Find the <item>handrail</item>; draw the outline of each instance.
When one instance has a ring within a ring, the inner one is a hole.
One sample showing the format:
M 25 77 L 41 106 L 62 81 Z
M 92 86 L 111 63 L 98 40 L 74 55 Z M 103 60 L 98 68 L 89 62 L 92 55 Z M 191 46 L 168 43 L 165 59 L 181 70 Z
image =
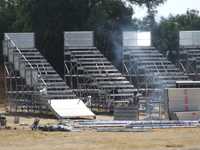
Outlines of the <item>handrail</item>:
M 68 74 L 70 73 L 68 66 L 65 64 L 67 63 L 64 64 Z
M 163 62 L 162 60 L 161 63 L 166 73 L 168 72 L 166 67 Z
M 16 47 L 16 49 L 19 53 L 21 55 L 31 68 L 32 69 L 34 69 L 30 63 L 21 52 L 17 46 L 16 45 L 14 41 L 10 39 L 10 38 L 6 33 L 5 35 L 10 42 L 11 42 L 14 47 L 15 49 Z
M 10 74 L 6 65 L 4 65 L 7 75 L 9 76 Z
M 92 81 L 95 85 L 97 87 L 100 89 L 101 89 L 101 87 L 96 78 L 93 78 L 92 75 L 89 75 L 88 71 L 87 71 L 84 69 L 86 74 L 88 75 L 84 76 L 88 79 L 86 80 Z M 68 67 L 65 62 L 65 67 L 67 70 L 67 72 L 70 72 Z M 88 86 L 84 86 L 84 90 L 88 90 L 89 89 Z M 79 62 L 80 67 L 84 68 L 85 67 L 80 63 Z M 101 63 L 105 69 L 105 64 L 104 66 L 103 61 L 101 61 Z M 98 68 L 99 67 L 96 63 L 96 67 Z M 73 56 L 75 55 L 71 53 L 72 57 Z M 106 93 L 107 95 L 109 94 L 107 93 Z M 88 85 L 90 85 L 89 83 Z
M 47 75 L 47 71 L 43 63 L 42 65 L 43 69 L 46 75 Z
M 129 72 L 127 67 L 125 63 L 123 63 L 125 71 L 129 76 Z
M 184 66 L 180 61 L 179 63 L 184 73 L 185 71 L 186 73 L 186 70 Z
M 25 61 L 30 67 L 32 70 L 35 70 L 33 66 L 31 64 L 22 53 L 18 47 L 16 46 L 15 42 L 11 39 L 10 38 L 6 33 L 5 35 L 8 41 L 12 42 L 11 43 L 14 47 L 14 49 L 15 47 L 18 52 L 22 57 Z M 47 85 L 45 81 L 43 80 L 45 79 L 40 78 L 44 85 L 47 87 Z M 38 70 L 37 70 L 37 71 L 41 72 Z
M 155 63 L 154 61 L 153 63 L 153 64 L 156 69 L 158 74 L 159 73 L 160 74 L 159 70 L 156 64 Z
M 41 78 L 40 77 L 40 79 L 47 88 L 47 85 L 43 78 Z M 42 75 L 42 74 L 37 64 L 37 71 L 39 72 L 40 76 L 41 77 Z

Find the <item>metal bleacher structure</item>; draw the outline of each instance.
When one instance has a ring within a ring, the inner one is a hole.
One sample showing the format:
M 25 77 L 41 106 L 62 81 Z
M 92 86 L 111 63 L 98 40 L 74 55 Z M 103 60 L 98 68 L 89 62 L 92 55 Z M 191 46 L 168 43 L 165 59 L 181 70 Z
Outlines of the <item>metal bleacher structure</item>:
M 133 99 L 135 90 L 133 85 L 128 81 L 110 61 L 106 58 L 104 56 L 94 45 L 93 32 L 87 31 L 80 32 L 64 32 L 64 44 L 65 78 L 68 84 L 75 92 L 78 96 L 84 99 L 91 99 L 92 107 L 96 108 L 100 111 L 101 110 L 112 110 L 113 103 L 117 101 L 128 101 Z
M 176 80 L 188 80 L 188 76 L 183 73 L 180 69 L 173 64 L 162 54 L 158 50 L 151 46 L 151 32 L 137 32 L 127 31 L 123 33 L 123 56 L 124 72 L 132 83 L 137 86 L 138 90 L 143 92 L 143 96 L 140 101 L 146 108 L 151 114 L 151 107 L 155 105 L 159 105 L 159 107 L 164 106 L 163 94 L 164 88 L 176 87 Z
M 0 104 L 3 103 L 5 103 L 5 83 L 4 85 L 5 81 L 5 78 L 3 66 L 2 64 L 0 67 L 0 84 L 1 82 L 0 87 Z
M 54 69 L 48 61 L 44 58 L 40 52 L 35 46 L 34 33 L 6 33 L 4 39 L 3 45 L 4 53 L 4 59 L 6 74 L 6 92 L 8 100 L 8 108 L 10 112 L 16 112 L 44 114 L 52 114 L 60 118 L 65 118 L 89 116 L 95 116 L 73 92 L 66 84 L 65 82 Z
M 200 31 L 180 31 L 179 34 L 179 49 L 180 47 L 179 54 L 180 52 L 179 62 L 182 67 L 181 67 L 184 72 L 188 74 L 189 77 L 193 80 L 200 80 L 200 76 L 199 78 L 200 72 Z

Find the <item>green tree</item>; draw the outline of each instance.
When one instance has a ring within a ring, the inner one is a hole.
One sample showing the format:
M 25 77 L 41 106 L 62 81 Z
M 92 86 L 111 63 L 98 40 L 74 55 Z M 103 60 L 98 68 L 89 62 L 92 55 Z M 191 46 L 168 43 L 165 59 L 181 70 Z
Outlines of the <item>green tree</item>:
M 178 55 L 179 43 L 179 31 L 182 30 L 200 30 L 200 19 L 199 12 L 195 10 L 189 10 L 184 14 L 175 16 L 171 16 L 168 18 L 162 18 L 160 22 L 160 24 L 159 22 L 153 32 L 154 40 L 154 45 L 164 53 L 168 53 L 166 52 L 169 51 L 170 57 L 175 62 Z
M 136 24 L 132 21 L 132 16 L 134 12 L 131 5 L 126 3 L 129 2 L 133 5 L 145 5 L 148 9 L 149 14 L 154 11 L 157 6 L 165 1 L 165 0 L 95 0 L 0 0 L 0 29 L 1 33 L 6 31 L 10 32 L 15 31 L 22 32 L 27 31 L 31 31 L 36 32 L 36 42 L 38 47 L 47 58 L 55 67 L 59 66 L 58 71 L 62 73 L 63 67 L 61 64 L 63 64 L 63 31 L 84 30 L 92 30 L 96 31 L 97 38 L 98 42 L 98 46 L 110 58 L 114 59 L 118 62 L 117 56 L 119 55 L 121 47 L 121 40 L 120 31 Z
M 16 12 L 15 8 L 16 4 L 15 0 L 1 0 L 0 3 L 0 43 L 2 43 L 4 33 L 7 32 L 9 32 L 14 31 L 13 24 L 13 23 L 16 19 Z M 0 63 L 3 63 L 2 50 L 2 44 L 0 44 Z
M 145 28 L 148 28 L 149 30 L 153 30 L 155 25 L 156 25 L 155 16 L 157 12 L 157 7 L 162 4 L 165 4 L 163 3 L 167 1 L 165 0 L 128 0 L 131 2 L 135 4 L 137 4 L 141 6 L 144 5 L 147 9 L 147 14 L 148 14 L 144 19 L 143 17 L 143 22 L 145 22 L 146 26 L 145 24 Z

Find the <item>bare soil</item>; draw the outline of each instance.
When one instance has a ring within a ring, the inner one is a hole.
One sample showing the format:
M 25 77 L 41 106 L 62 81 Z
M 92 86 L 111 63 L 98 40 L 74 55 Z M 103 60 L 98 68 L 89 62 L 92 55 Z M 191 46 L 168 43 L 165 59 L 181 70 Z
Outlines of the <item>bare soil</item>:
M 75 150 L 104 150 L 102 149 L 110 150 L 144 150 L 148 149 L 153 150 L 163 150 L 167 149 L 172 150 L 200 150 L 200 129 L 181 129 L 159 130 L 154 130 L 153 132 L 135 133 L 103 133 L 92 131 L 86 131 L 74 133 L 64 132 L 44 132 L 16 129 L 18 130 L 0 130 L 0 150 L 68 150 L 66 149 Z
M 14 116 L 8 116 L 8 125 L 12 129 L 4 129 L 0 130 L 0 150 L 148 150 L 200 150 L 200 128 L 191 128 L 183 129 L 185 128 L 177 129 L 169 129 L 155 130 L 148 132 L 117 133 L 109 133 L 97 132 L 93 130 L 89 130 L 78 132 L 51 132 L 31 131 L 30 126 L 35 118 L 27 117 L 20 117 L 20 125 L 14 124 Z M 43 124 L 52 123 L 56 123 L 58 120 L 50 119 L 41 119 L 40 123 Z M 111 119 L 110 117 L 98 116 L 98 119 Z M 1 108 L 1 112 L 5 109 Z

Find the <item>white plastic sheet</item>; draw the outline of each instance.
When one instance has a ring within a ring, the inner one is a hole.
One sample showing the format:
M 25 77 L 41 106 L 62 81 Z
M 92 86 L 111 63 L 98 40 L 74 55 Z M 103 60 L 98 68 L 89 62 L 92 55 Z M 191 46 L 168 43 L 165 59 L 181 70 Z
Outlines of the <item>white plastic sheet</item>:
M 96 115 L 88 109 L 82 101 L 83 100 L 77 99 L 51 99 L 53 100 L 49 100 L 49 103 L 51 107 L 53 110 L 57 115 L 58 116 L 62 118 L 76 118 L 89 117 L 93 117 Z

